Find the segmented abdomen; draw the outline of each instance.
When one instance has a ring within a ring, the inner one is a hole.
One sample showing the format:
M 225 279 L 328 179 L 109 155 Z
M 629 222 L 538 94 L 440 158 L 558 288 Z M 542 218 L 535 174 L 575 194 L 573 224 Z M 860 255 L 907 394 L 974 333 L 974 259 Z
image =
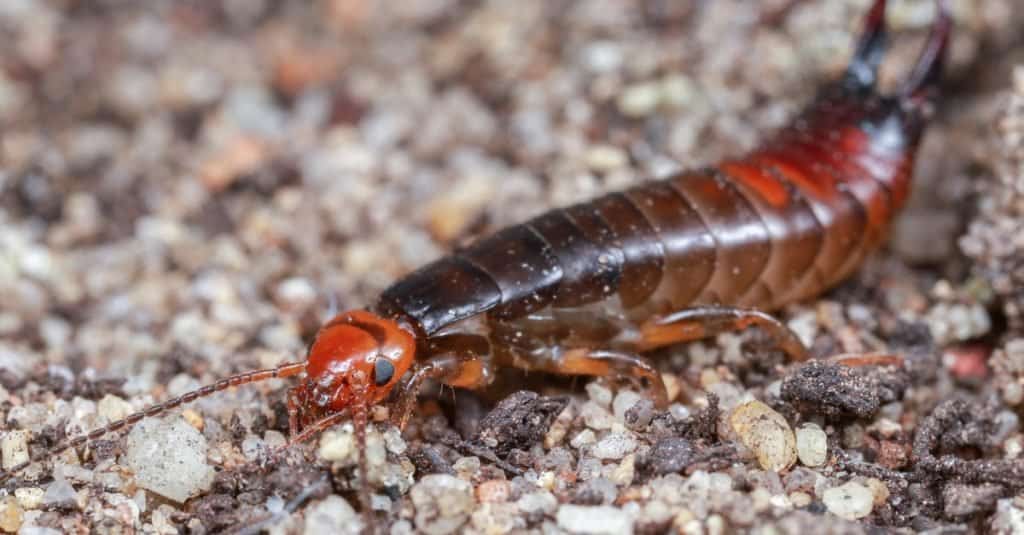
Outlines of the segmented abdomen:
M 617 297 L 624 308 L 667 312 L 695 304 L 717 303 L 771 309 L 821 292 L 853 272 L 865 254 L 879 244 L 892 217 L 906 197 L 912 148 L 900 141 L 898 124 L 892 132 L 866 132 L 841 108 L 829 107 L 829 113 L 810 114 L 812 118 L 780 133 L 777 142 L 740 159 L 723 162 L 715 167 L 685 173 L 544 214 L 521 225 L 512 226 L 417 271 L 383 292 L 379 305 L 382 312 L 411 318 L 428 334 L 464 318 L 484 312 L 503 318 L 514 318 L 549 306 L 559 308 L 576 307 Z

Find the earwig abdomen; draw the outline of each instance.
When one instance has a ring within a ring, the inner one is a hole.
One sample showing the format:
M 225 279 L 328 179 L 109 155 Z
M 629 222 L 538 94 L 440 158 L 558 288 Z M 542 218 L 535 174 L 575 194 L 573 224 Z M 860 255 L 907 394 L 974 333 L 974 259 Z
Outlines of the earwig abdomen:
M 617 296 L 623 307 L 667 311 L 702 304 L 738 305 L 768 310 L 821 293 L 846 278 L 883 239 L 892 217 L 905 199 L 919 128 L 903 118 L 897 102 L 876 96 L 856 105 L 846 100 L 859 98 L 843 87 L 831 90 L 773 145 L 710 168 L 682 173 L 566 208 L 552 210 L 525 223 L 507 228 L 412 274 L 382 293 L 379 307 L 384 312 L 412 320 L 426 335 L 481 311 L 505 321 L 548 307 L 563 308 L 580 307 Z

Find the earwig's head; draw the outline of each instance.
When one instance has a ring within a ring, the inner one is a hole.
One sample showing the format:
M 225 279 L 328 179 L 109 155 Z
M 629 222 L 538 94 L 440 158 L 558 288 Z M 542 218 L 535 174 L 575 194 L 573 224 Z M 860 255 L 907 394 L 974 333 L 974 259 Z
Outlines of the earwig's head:
M 307 378 L 293 390 L 303 411 L 301 419 L 305 425 L 325 414 L 342 411 L 355 405 L 366 406 L 383 401 L 415 359 L 415 338 L 411 331 L 395 322 L 366 311 L 350 311 L 337 316 L 321 328 L 309 349 L 306 367 Z

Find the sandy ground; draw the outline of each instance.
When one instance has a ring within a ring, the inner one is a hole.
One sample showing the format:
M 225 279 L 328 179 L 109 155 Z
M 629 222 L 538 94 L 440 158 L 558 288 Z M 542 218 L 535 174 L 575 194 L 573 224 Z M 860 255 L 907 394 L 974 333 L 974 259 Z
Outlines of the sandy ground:
M 553 207 L 747 150 L 791 117 L 845 63 L 867 0 L 562 1 L 363 0 L 175 2 L 0 1 L 0 423 L 3 466 L 142 407 L 230 375 L 296 358 L 331 309 L 361 307 L 398 277 L 471 238 Z M 660 414 L 634 392 L 606 383 L 513 377 L 485 396 L 430 388 L 404 436 L 381 425 L 367 447 L 377 526 L 392 533 L 507 532 L 859 533 L 879 527 L 947 533 L 1024 530 L 1024 442 L 1018 422 L 1024 394 L 1024 242 L 1024 71 L 1013 76 L 1013 63 L 1024 62 L 1023 13 L 1012 0 L 951 0 L 957 23 L 944 101 L 921 151 L 913 200 L 895 227 L 891 243 L 848 283 L 820 299 L 779 313 L 820 358 L 840 353 L 895 352 L 908 358 L 906 370 L 787 365 L 751 335 L 728 335 L 664 352 L 659 358 L 676 402 Z M 344 426 L 268 465 L 267 452 L 283 441 L 285 381 L 271 381 L 205 399 L 125 438 L 114 435 L 26 470 L 0 490 L 0 530 L 27 533 L 325 532 L 361 529 L 351 428 Z M 894 33 L 882 83 L 892 88 L 912 64 L 935 11 L 930 0 L 893 0 L 888 17 Z

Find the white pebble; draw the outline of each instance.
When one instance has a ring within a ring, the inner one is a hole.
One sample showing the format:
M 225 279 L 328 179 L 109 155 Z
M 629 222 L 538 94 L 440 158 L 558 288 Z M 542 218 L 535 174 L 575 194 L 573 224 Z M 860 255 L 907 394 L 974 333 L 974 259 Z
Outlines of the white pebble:
M 600 459 L 615 460 L 623 458 L 627 454 L 633 452 L 637 446 L 636 440 L 630 435 L 623 433 L 612 433 L 601 439 L 595 444 L 591 450 L 591 454 L 595 457 Z
M 358 535 L 362 530 L 362 520 L 350 504 L 344 499 L 337 495 L 332 495 L 310 506 L 305 513 L 305 523 L 303 531 L 304 535 L 314 535 L 322 533 L 332 533 Z
M 621 509 L 610 506 L 586 506 L 565 504 L 559 507 L 557 514 L 557 523 L 559 527 L 571 533 L 595 535 L 627 535 L 633 533 L 633 523 L 629 515 Z
M 1015 534 L 1024 533 L 1024 508 L 1016 506 L 1017 500 L 1013 498 L 1005 498 L 997 501 L 995 514 L 991 516 L 991 533 L 1006 534 Z
M 863 485 L 852 481 L 843 485 L 826 490 L 823 494 L 822 501 L 829 511 L 837 516 L 852 521 L 865 517 L 872 512 L 874 499 L 873 492 Z
M 15 496 L 20 506 L 24 509 L 37 509 L 42 503 L 44 494 L 44 490 L 39 487 L 22 487 L 15 490 Z
M 13 467 L 29 460 L 29 455 L 27 442 L 28 432 L 21 430 L 15 430 L 5 434 L 0 442 L 0 454 L 2 454 L 2 465 L 5 470 L 9 470 Z
M 590 429 L 585 429 L 580 432 L 570 441 L 570 445 L 574 448 L 579 449 L 594 444 L 596 441 L 596 434 Z
M 97 411 L 107 422 L 111 422 L 122 419 L 133 412 L 133 408 L 131 404 L 116 395 L 111 394 L 107 394 L 97 403 Z
M 762 402 L 756 400 L 742 404 L 735 410 L 730 418 L 730 424 L 743 444 L 755 453 L 760 466 L 765 470 L 779 472 L 792 466 L 797 461 L 796 439 L 792 430 L 783 416 Z
M 661 98 L 661 88 L 658 84 L 651 82 L 645 82 L 632 85 L 624 89 L 620 95 L 617 102 L 620 112 L 629 117 L 639 118 L 649 115 L 658 105 Z
M 419 531 L 431 535 L 444 535 L 457 532 L 469 518 L 475 502 L 472 485 L 468 482 L 447 474 L 431 474 L 424 477 L 410 489 L 410 498 L 415 509 L 415 524 Z
M 617 420 L 624 421 L 626 412 L 642 399 L 641 395 L 635 392 L 628 390 L 621 390 L 616 396 L 613 402 L 613 412 Z
M 61 478 L 56 480 L 47 487 L 42 498 L 41 504 L 46 507 L 73 507 L 77 505 L 77 494 L 74 488 L 65 479 Z
M 796 430 L 796 445 L 798 458 L 805 466 L 814 467 L 823 465 L 827 459 L 827 435 L 818 425 L 811 423 L 805 423 Z
M 580 414 L 586 426 L 592 429 L 599 430 L 610 429 L 615 422 L 613 415 L 610 412 L 593 401 L 588 401 L 581 405 Z
M 608 408 L 612 401 L 613 397 L 612 391 L 595 380 L 586 385 L 585 389 L 591 401 L 603 408 Z
M 596 145 L 589 148 L 586 154 L 586 163 L 593 171 L 606 172 L 625 166 L 628 162 L 628 157 L 625 152 L 617 147 L 610 145 Z
M 283 306 L 294 309 L 302 308 L 313 304 L 316 300 L 317 295 L 316 290 L 312 283 L 308 279 L 297 277 L 286 279 L 277 285 L 276 292 L 276 296 Z
M 162 420 L 146 419 L 134 427 L 127 437 L 125 458 L 129 467 L 134 471 L 137 483 L 140 487 L 180 503 L 210 488 L 215 472 L 206 462 L 207 444 L 205 436 L 179 416 Z
M 539 515 L 553 513 L 558 505 L 558 500 L 551 492 L 540 490 L 536 492 L 525 494 L 517 500 L 516 504 L 520 511 L 527 515 Z

